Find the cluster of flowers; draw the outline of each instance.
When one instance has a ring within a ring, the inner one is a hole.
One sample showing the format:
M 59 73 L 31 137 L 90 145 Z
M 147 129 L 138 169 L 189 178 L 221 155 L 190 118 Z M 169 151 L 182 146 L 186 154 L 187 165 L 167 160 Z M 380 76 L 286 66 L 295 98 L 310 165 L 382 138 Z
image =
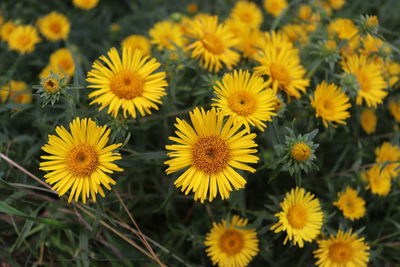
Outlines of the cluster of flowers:
M 345 4 L 344 0 L 327 0 L 299 6 L 297 16 L 280 30 L 264 32 L 260 29 L 263 19 L 263 12 L 254 2 L 238 1 L 226 21 L 220 22 L 217 16 L 202 13 L 191 17 L 182 16 L 156 23 L 149 32 L 150 38 L 138 35 L 129 36 L 121 42 L 122 52 L 114 48 L 94 62 L 87 76 L 88 88 L 93 89 L 88 95 L 92 104 L 100 104 L 99 110 L 106 109 L 113 118 L 146 116 L 159 108 L 168 85 L 166 73 L 158 70 L 161 65 L 156 58 L 151 58 L 151 46 L 175 60 L 181 57 L 196 59 L 200 67 L 212 73 L 228 70 L 215 85 L 211 109 L 195 108 L 190 114 L 190 123 L 177 117 L 175 136 L 169 137 L 174 144 L 166 145 L 170 159 L 165 162 L 168 174 L 184 170 L 173 184 L 187 194 L 194 192 L 194 198 L 202 203 L 206 200 L 211 201 L 219 194 L 222 199 L 228 199 L 231 191 L 245 188 L 246 180 L 235 170 L 257 171 L 249 165 L 258 162 L 254 128 L 264 131 L 273 118 L 283 114 L 285 107 L 284 94 L 288 99 L 287 104 L 297 101 L 305 94 L 313 72 L 307 73 L 301 62 L 301 51 L 313 41 L 313 47 L 320 60 L 316 66 L 324 61 L 330 62 L 331 70 L 335 70 L 334 63 L 340 60 L 341 74 L 331 78 L 337 82 L 319 81 L 307 100 L 326 128 L 346 124 L 352 106 L 368 106 L 361 110 L 360 125 L 368 135 L 376 131 L 377 120 L 374 110 L 398 83 L 400 72 L 400 65 L 392 59 L 390 46 L 377 35 L 379 25 L 377 17 L 367 15 L 354 23 L 351 19 L 338 18 L 326 23 L 333 10 L 339 9 Z M 49 154 L 41 157 L 40 169 L 48 172 L 44 177 L 62 197 L 69 190 L 69 202 L 80 197 L 85 204 L 89 196 L 94 202 L 98 193 L 104 197 L 103 187 L 111 189 L 110 184 L 117 183 L 108 175 L 123 170 L 113 162 L 122 158 L 115 150 L 123 144 L 108 145 L 110 130 L 105 126 L 99 126 L 91 119 L 76 118 L 70 125 L 69 131 L 61 125 L 55 129 L 57 135 L 49 135 L 49 142 L 41 148 Z M 327 239 L 317 238 L 323 226 L 323 213 L 318 199 L 304 189 L 297 187 L 288 192 L 281 204 L 282 211 L 276 214 L 278 222 L 270 228 L 276 232 L 286 231 L 287 235 L 284 242 L 291 241 L 300 247 L 306 242 L 317 240 L 319 247 L 315 252 L 318 266 L 367 266 L 369 246 L 357 234 L 340 230 Z M 247 220 L 234 216 L 230 222 L 215 223 L 205 242 L 207 252 L 213 263 L 222 266 L 246 266 L 259 251 L 256 229 L 246 229 Z M 384 196 L 389 193 L 392 179 L 399 176 L 400 148 L 385 141 L 376 151 L 376 164 L 360 175 L 373 193 Z M 41 92 L 45 98 L 64 92 L 75 69 L 73 54 L 67 48 L 62 48 L 50 55 L 50 63 L 41 74 Z M 318 131 L 296 136 L 291 132 L 282 148 L 281 162 L 292 173 L 299 173 L 313 167 L 317 145 L 312 142 Z M 1 39 L 8 42 L 9 48 L 22 54 L 32 52 L 40 39 L 35 27 L 30 25 L 16 25 L 11 20 L 1 26 Z M 70 24 L 66 16 L 53 12 L 37 20 L 36 25 L 42 35 L 51 41 L 66 40 L 69 34 Z M 333 204 L 340 209 L 345 217 L 351 220 L 362 218 L 365 214 L 365 202 L 354 189 L 347 187 Z M 0 97 L 21 103 L 31 102 L 31 98 L 18 98 L 11 92 L 26 90 L 26 84 L 11 80 L 4 88 Z M 289 6 L 285 0 L 264 0 L 264 9 L 274 17 L 282 16 Z M 400 101 L 393 98 L 389 104 L 389 109 L 396 121 L 400 122 Z M 88 9 L 96 6 L 97 1 L 74 1 L 75 6 Z M 240 62 L 245 62 L 249 69 L 234 69 Z M 197 5 L 190 5 L 187 11 L 196 13 Z M 118 31 L 118 25 L 112 25 L 111 30 Z

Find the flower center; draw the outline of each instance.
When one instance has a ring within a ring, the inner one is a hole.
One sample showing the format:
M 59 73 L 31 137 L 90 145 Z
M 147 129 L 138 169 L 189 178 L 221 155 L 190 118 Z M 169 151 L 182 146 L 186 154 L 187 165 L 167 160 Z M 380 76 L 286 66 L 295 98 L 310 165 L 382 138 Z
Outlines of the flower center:
M 134 72 L 130 70 L 123 70 L 116 74 L 111 81 L 110 86 L 111 91 L 118 97 L 122 99 L 127 99 L 129 100 L 142 95 L 143 92 L 144 82 L 139 75 Z
M 295 205 L 288 209 L 287 218 L 289 223 L 292 227 L 296 229 L 300 229 L 304 227 L 307 221 L 307 213 L 305 209 L 301 206 L 299 205 Z
M 366 91 L 366 92 L 370 91 L 371 85 L 371 81 L 368 75 L 365 73 L 361 71 L 357 71 L 359 72 L 355 73 L 356 77 L 362 91 Z
M 299 161 L 304 161 L 309 159 L 311 155 L 311 149 L 307 144 L 303 143 L 297 143 L 292 147 L 291 152 L 291 157 L 296 160 Z
M 239 115 L 243 116 L 247 116 L 253 114 L 257 107 L 257 103 L 256 100 L 253 95 L 252 95 L 247 92 L 243 91 L 239 91 L 231 95 L 228 100 L 228 104 L 230 109 Z
M 21 46 L 25 46 L 29 45 L 29 44 L 31 41 L 30 37 L 25 35 L 23 35 L 18 38 L 19 43 Z
M 61 26 L 58 22 L 55 22 L 51 23 L 49 27 L 52 32 L 57 34 L 61 32 Z
M 341 242 L 339 242 L 332 244 L 329 248 L 329 256 L 331 260 L 337 263 L 345 263 L 351 259 L 353 252 L 351 247 L 349 244 Z
M 205 48 L 206 49 L 210 52 L 214 54 L 221 54 L 223 53 L 225 48 L 220 38 L 215 35 L 210 33 L 211 34 L 207 34 L 203 37 L 202 42 Z
M 213 174 L 221 172 L 228 164 L 231 157 L 229 148 L 226 142 L 218 136 L 213 135 L 213 136 L 200 137 L 194 145 L 192 152 L 192 156 L 193 166 L 197 169 L 207 174 Z
M 67 70 L 73 67 L 73 62 L 69 59 L 65 58 L 63 59 L 62 59 L 58 62 L 60 67 L 64 70 Z
M 252 18 L 252 15 L 248 12 L 244 12 L 240 14 L 240 17 L 241 21 L 248 23 L 251 22 Z
M 46 92 L 51 93 L 57 92 L 59 89 L 59 82 L 56 80 L 52 78 L 47 78 L 43 83 L 43 88 L 44 88 Z
M 281 85 L 286 86 L 290 84 L 291 78 L 289 73 L 286 67 L 281 64 L 277 63 L 272 63 L 270 66 L 270 72 L 271 76 L 273 79 L 278 81 Z
M 71 172 L 76 176 L 81 176 L 79 177 L 86 176 L 84 177 L 91 175 L 96 169 L 98 165 L 98 156 L 95 150 L 92 146 L 85 144 L 79 144 L 74 147 L 69 153 L 67 160 L 67 164 Z
M 239 231 L 235 230 L 227 230 L 220 238 L 220 249 L 225 253 L 229 255 L 234 255 L 240 252 L 242 249 L 244 245 L 244 240 L 242 235 Z

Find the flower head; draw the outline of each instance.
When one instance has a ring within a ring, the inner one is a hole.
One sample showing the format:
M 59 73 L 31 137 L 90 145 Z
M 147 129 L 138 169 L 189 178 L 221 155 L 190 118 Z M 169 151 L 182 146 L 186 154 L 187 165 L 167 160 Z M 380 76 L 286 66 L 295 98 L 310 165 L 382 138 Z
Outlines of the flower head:
M 376 131 L 377 121 L 377 117 L 374 110 L 372 109 L 365 109 L 361 112 L 360 119 L 360 123 L 362 128 L 367 134 L 371 134 L 375 132 Z
M 51 41 L 66 40 L 68 37 L 70 30 L 70 23 L 67 17 L 64 15 L 57 12 L 52 12 L 47 15 L 38 19 L 37 22 L 36 22 L 40 31 L 47 39 Z
M 267 13 L 268 13 L 275 17 L 279 16 L 288 6 L 287 0 L 264 0 L 263 3 L 263 5 Z
M 99 0 L 72 0 L 73 4 L 77 7 L 81 9 L 88 10 L 93 8 L 98 5 Z
M 162 21 L 155 24 L 151 30 L 150 28 L 149 34 L 151 38 L 151 43 L 157 45 L 157 49 L 160 50 L 166 49 L 169 50 L 174 50 L 178 48 L 182 47 L 186 44 L 187 40 L 184 36 L 182 31 L 178 24 L 170 21 Z
M 347 0 L 327 0 L 328 4 L 335 10 L 339 10 L 340 9 L 345 5 L 346 1 Z
M 338 199 L 332 203 L 342 211 L 344 216 L 349 219 L 352 220 L 358 219 L 364 217 L 366 212 L 365 206 L 365 202 L 362 198 L 358 196 L 357 191 L 356 191 L 350 187 L 347 187 L 345 191 L 341 192 L 338 193 Z
M 23 104 L 27 104 L 31 102 L 32 100 L 32 94 L 29 89 L 28 91 L 28 86 L 25 82 L 21 81 L 19 81 L 11 80 L 1 88 L 0 93 L 0 103 L 6 101 L 7 99 L 15 103 Z
M 259 29 L 260 26 L 263 21 L 263 18 L 261 10 L 259 9 L 255 3 L 241 0 L 241 1 L 237 2 L 236 4 L 233 8 L 231 12 L 230 17 L 234 20 L 240 21 L 241 22 L 247 26 L 247 27 L 255 29 Z
M 11 33 L 8 37 L 8 42 L 9 48 L 10 50 L 14 50 L 20 53 L 21 54 L 25 54 L 30 53 L 35 50 L 35 45 L 41 40 L 39 36 L 38 35 L 36 28 L 30 25 L 23 25 L 19 26 L 16 26 L 16 27 Z
M 323 214 L 321 210 L 320 204 L 318 199 L 314 198 L 314 195 L 309 192 L 307 192 L 302 188 L 296 187 L 296 188 L 287 193 L 285 199 L 280 204 L 282 211 L 274 215 L 280 220 L 270 228 L 276 233 L 283 231 L 285 231 L 287 235 L 283 243 L 286 244 L 288 240 L 293 241 L 294 245 L 298 245 L 299 247 L 303 247 L 305 242 L 310 242 L 314 240 L 320 232 L 323 221 Z
M 15 29 L 17 27 L 14 23 L 13 21 L 7 21 L 7 22 L 1 25 L 0 26 L 0 34 L 1 40 L 6 41 L 8 41 L 11 34 Z
M 399 162 L 400 160 L 400 148 L 388 142 L 384 142 L 381 146 L 375 149 L 376 160 L 376 163 L 380 163 L 383 164 L 386 162 Z M 385 171 L 393 178 L 398 176 L 400 172 L 400 163 L 389 163 L 385 166 L 383 171 Z
M 248 171 L 255 172 L 254 168 L 248 166 L 246 163 L 254 163 L 258 162 L 259 158 L 253 154 L 257 152 L 257 144 L 254 142 L 255 134 L 247 134 L 245 129 L 239 131 L 241 124 L 234 124 L 234 118 L 229 118 L 224 124 L 224 113 L 213 108 L 207 112 L 202 108 L 197 108 L 189 114 L 193 127 L 185 121 L 178 118 L 175 125 L 177 129 L 176 133 L 179 137 L 170 137 L 170 139 L 178 144 L 166 145 L 166 150 L 172 150 L 167 155 L 172 158 L 164 163 L 170 167 L 165 171 L 169 174 L 183 169 L 187 169 L 178 178 L 174 183 L 176 187 L 182 187 L 181 191 L 187 194 L 192 190 L 194 193 L 194 199 L 203 202 L 208 198 L 209 202 L 215 198 L 218 192 L 222 199 L 227 199 L 232 191 L 232 187 L 237 190 L 245 187 L 246 181 L 234 168 Z
M 51 155 L 40 156 L 44 160 L 40 164 L 40 169 L 49 172 L 44 176 L 46 183 L 53 185 L 52 189 L 56 191 L 61 196 L 70 190 L 68 201 L 69 203 L 74 197 L 77 202 L 80 196 L 84 204 L 89 196 L 95 201 L 97 192 L 104 197 L 103 186 L 110 190 L 110 184 L 117 184 L 109 175 L 115 171 L 123 171 L 113 161 L 121 159 L 120 153 L 112 152 L 122 145 L 122 143 L 106 146 L 109 139 L 110 130 L 105 126 L 97 126 L 93 120 L 85 118 L 84 119 L 76 118 L 70 124 L 70 132 L 62 126 L 58 126 L 55 130 L 58 136 L 54 135 L 49 135 L 49 141 L 41 149 Z
M 72 54 L 70 50 L 66 48 L 61 48 L 53 52 L 50 56 L 50 70 L 53 71 L 57 73 L 62 73 L 66 75 L 67 76 L 71 77 L 74 75 L 75 69 L 75 65 L 74 60 Z
M 397 122 L 400 122 L 400 100 L 396 100 L 398 101 L 390 101 L 389 104 L 389 110 L 390 112 Z
M 153 58 L 143 57 L 140 50 L 132 51 L 130 48 L 122 47 L 122 60 L 116 48 L 111 48 L 107 54 L 109 58 L 102 56 L 92 64 L 92 70 L 88 73 L 87 80 L 91 84 L 87 87 L 97 89 L 90 93 L 89 97 L 94 99 L 91 104 L 97 103 L 101 104 L 100 111 L 108 106 L 108 110 L 115 118 L 122 107 L 124 118 L 128 113 L 135 119 L 137 115 L 136 111 L 137 109 L 142 117 L 146 114 L 151 114 L 151 108 L 158 110 L 158 104 L 163 102 L 159 99 L 165 95 L 165 87 L 168 85 L 165 79 L 166 75 L 165 72 L 161 72 L 153 73 L 161 65 Z M 106 65 L 101 62 L 102 60 Z
M 151 52 L 151 45 L 149 39 L 144 36 L 138 35 L 131 35 L 127 37 L 121 42 L 121 46 L 124 47 L 131 48 L 132 52 L 133 52 L 137 49 L 141 51 L 142 52 L 142 56 L 150 56 Z
M 368 170 L 365 174 L 366 179 L 368 183 L 367 189 L 370 189 L 372 193 L 381 196 L 385 196 L 390 192 L 391 188 L 391 178 L 389 173 L 384 169 L 382 170 L 380 165 L 376 164 Z
M 222 267 L 242 267 L 247 266 L 253 257 L 256 256 L 259 250 L 258 243 L 259 243 L 255 229 L 242 229 L 247 226 L 248 219 L 242 219 L 238 216 L 234 215 L 228 224 L 225 219 L 220 223 L 213 223 L 213 227 L 206 237 L 204 243 L 207 247 L 206 251 L 208 256 L 210 257 L 213 264 Z

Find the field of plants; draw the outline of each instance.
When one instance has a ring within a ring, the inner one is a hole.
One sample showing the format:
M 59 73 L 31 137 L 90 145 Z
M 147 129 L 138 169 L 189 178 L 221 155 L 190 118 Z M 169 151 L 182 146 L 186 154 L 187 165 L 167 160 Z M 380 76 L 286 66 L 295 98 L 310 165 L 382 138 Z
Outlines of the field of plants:
M 1 0 L 0 5 L 0 266 L 212 266 L 231 267 L 254 266 L 320 266 L 325 267 L 400 266 L 400 0 L 369 1 L 359 0 L 117 0 Z

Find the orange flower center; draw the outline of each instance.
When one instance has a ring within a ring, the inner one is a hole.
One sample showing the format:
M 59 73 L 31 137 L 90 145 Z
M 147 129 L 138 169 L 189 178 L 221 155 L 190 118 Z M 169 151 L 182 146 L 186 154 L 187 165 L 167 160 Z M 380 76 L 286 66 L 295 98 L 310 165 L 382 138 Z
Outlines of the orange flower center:
M 231 230 L 227 230 L 220 238 L 220 247 L 221 251 L 229 255 L 234 255 L 240 252 L 242 249 L 244 245 L 244 240 L 242 234 L 238 231 L 233 229 Z
M 72 68 L 73 67 L 73 63 L 70 59 L 66 58 L 62 59 L 58 62 L 58 63 L 60 67 L 64 70 L 68 70 Z
M 57 34 L 61 32 L 61 27 L 60 23 L 56 22 L 52 22 L 49 27 L 52 32 Z
M 93 147 L 89 145 L 85 144 L 79 144 L 74 147 L 69 153 L 67 159 L 67 164 L 70 170 L 75 176 L 86 177 L 91 175 L 96 169 L 99 163 L 98 159 L 98 155 Z
M 307 221 L 307 213 L 305 209 L 301 206 L 299 205 L 295 205 L 288 209 L 287 218 L 289 223 L 292 227 L 296 229 L 300 229 L 304 227 Z
M 225 48 L 220 38 L 215 35 L 216 34 L 211 34 L 207 34 L 203 37 L 202 42 L 205 48 L 206 49 L 212 53 L 218 55 L 223 53 Z
M 307 144 L 303 143 L 297 143 L 292 147 L 291 152 L 291 157 L 296 160 L 301 162 L 309 159 L 311 155 L 311 149 Z
M 270 74 L 272 78 L 273 79 L 278 81 L 280 85 L 286 86 L 290 84 L 291 78 L 289 73 L 286 67 L 283 65 L 279 63 L 272 63 L 270 66 Z
M 357 80 L 359 83 L 361 90 L 366 92 L 370 91 L 371 87 L 371 81 L 368 75 L 362 71 L 359 71 L 355 73 Z
M 44 88 L 46 92 L 51 93 L 57 92 L 59 89 L 59 82 L 56 80 L 52 78 L 48 78 L 42 83 Z
M 351 247 L 349 244 L 341 242 L 339 242 L 332 244 L 329 248 L 329 258 L 336 263 L 345 263 L 351 259 L 353 252 Z
M 129 100 L 138 97 L 142 95 L 144 87 L 144 82 L 140 76 L 136 73 L 130 70 L 123 70 L 116 74 L 111 81 L 110 86 L 111 91 L 118 97 L 121 99 L 125 99 Z
M 247 92 L 243 91 L 239 91 L 232 94 L 228 99 L 228 103 L 229 107 L 231 110 L 239 115 L 243 116 L 247 116 L 253 114 L 257 107 L 257 103 L 256 100 L 253 95 L 252 95 Z
M 194 145 L 192 152 L 192 158 L 193 166 L 197 169 L 207 174 L 213 174 L 221 172 L 228 164 L 231 157 L 229 147 L 225 141 L 219 136 L 214 135 L 210 136 L 200 137 Z
M 22 46 L 28 46 L 30 44 L 31 40 L 31 39 L 29 36 L 25 35 L 21 35 L 20 37 L 19 35 L 18 41 L 21 47 Z

